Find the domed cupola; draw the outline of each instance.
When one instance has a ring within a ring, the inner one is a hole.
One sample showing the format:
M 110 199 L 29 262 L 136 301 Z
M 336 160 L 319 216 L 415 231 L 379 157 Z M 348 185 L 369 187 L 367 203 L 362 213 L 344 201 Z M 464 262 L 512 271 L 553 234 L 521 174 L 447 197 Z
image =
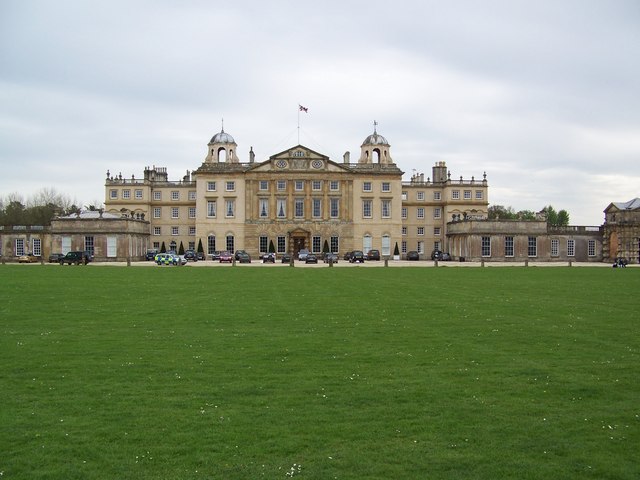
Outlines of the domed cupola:
M 211 139 L 208 145 L 208 152 L 204 162 L 209 163 L 217 163 L 221 162 L 234 163 L 239 163 L 239 160 L 236 154 L 237 145 L 233 137 L 224 131 L 224 125 L 222 125 L 221 132 L 215 134 Z
M 374 121 L 374 132 L 365 139 L 361 146 L 361 155 L 358 163 L 373 164 L 371 163 L 390 164 L 394 163 L 389 154 L 390 145 L 385 137 L 377 133 L 377 122 Z

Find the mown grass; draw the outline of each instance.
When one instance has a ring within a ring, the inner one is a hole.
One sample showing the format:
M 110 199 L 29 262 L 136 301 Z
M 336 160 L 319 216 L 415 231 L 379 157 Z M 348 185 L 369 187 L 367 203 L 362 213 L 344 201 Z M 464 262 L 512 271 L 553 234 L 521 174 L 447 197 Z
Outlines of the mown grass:
M 237 479 L 261 478 L 428 479 L 564 478 L 635 479 L 640 475 L 640 383 L 638 320 L 640 269 L 566 268 L 318 268 L 160 268 L 21 266 L 0 266 L 0 429 L 0 469 L 4 478 Z

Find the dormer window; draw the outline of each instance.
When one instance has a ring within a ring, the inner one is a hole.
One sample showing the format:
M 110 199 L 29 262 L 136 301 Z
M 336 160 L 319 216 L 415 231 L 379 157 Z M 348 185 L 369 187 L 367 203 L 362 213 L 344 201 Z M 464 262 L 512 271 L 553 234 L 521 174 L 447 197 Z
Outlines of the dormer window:
M 301 150 L 297 150 L 293 152 L 293 157 L 304 157 L 304 152 Z

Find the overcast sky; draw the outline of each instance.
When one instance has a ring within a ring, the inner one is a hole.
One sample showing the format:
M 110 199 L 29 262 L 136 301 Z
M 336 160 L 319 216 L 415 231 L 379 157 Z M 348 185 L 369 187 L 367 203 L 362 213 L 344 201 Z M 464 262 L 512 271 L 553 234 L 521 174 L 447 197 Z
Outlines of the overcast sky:
M 145 166 L 165 166 L 174 181 L 202 164 L 209 139 L 222 127 L 236 139 L 240 161 L 247 161 L 252 146 L 258 162 L 297 144 L 298 103 L 309 109 L 300 115 L 300 142 L 340 163 L 346 150 L 357 160 L 363 139 L 373 131 L 373 120 L 391 145 L 391 156 L 408 179 L 414 171 L 430 176 L 434 162 L 446 161 L 453 179 L 488 176 L 490 203 L 537 211 L 549 204 L 569 211 L 572 225 L 597 225 L 603 223 L 603 210 L 611 201 L 626 201 L 640 195 L 640 4 L 639 0 L 445 1 L 256 1 L 69 0 L 61 1 L 1 0 L 0 11 L 0 197 L 17 191 L 26 196 L 51 186 L 83 204 L 104 201 L 105 172 L 140 177 Z

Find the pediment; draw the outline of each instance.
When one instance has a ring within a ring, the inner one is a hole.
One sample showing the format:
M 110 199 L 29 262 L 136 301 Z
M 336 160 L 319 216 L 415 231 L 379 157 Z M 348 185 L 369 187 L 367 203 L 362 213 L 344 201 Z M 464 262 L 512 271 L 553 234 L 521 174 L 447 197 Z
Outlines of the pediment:
M 284 173 L 293 171 L 316 172 L 345 172 L 350 170 L 330 160 L 328 156 L 321 154 L 301 145 L 296 146 L 271 156 L 269 159 L 257 165 L 250 170 L 253 172 L 280 172 Z

